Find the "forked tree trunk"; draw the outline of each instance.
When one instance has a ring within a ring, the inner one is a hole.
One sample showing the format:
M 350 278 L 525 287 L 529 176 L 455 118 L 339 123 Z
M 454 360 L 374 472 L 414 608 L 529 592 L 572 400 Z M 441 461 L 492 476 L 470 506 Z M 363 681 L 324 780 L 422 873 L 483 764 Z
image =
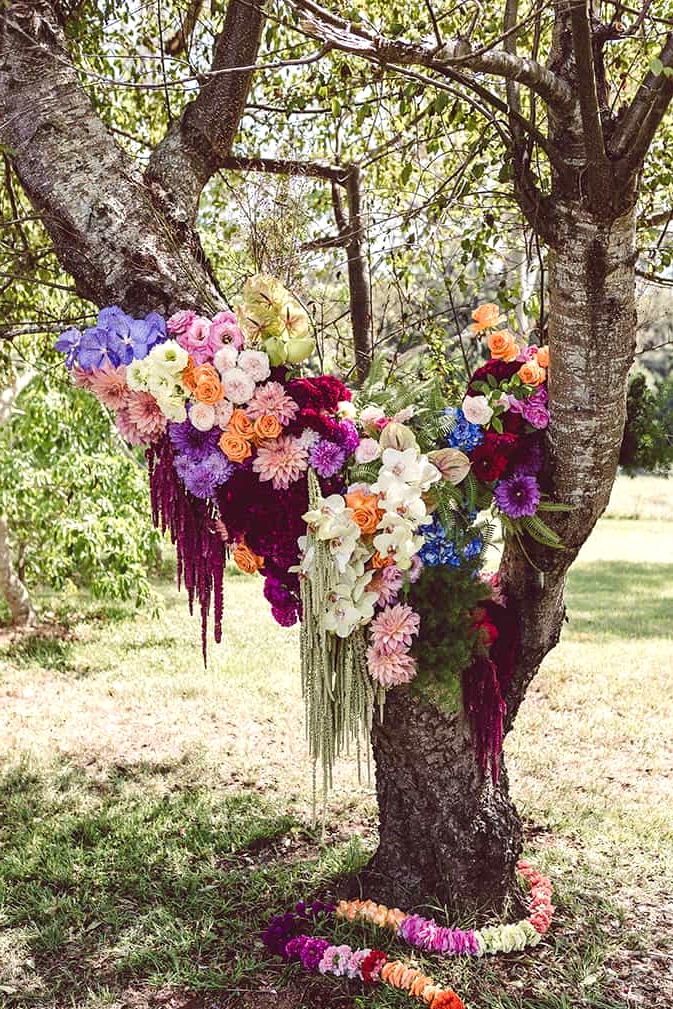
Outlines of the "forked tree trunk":
M 635 349 L 635 227 L 633 210 L 612 221 L 597 220 L 578 204 L 560 203 L 550 264 L 550 393 L 552 420 L 548 435 L 547 487 L 552 497 L 574 507 L 556 523 L 565 545 L 564 551 L 550 551 L 527 545 L 537 567 L 531 565 L 514 542 L 506 546 L 501 572 L 521 629 L 516 675 L 508 698 L 507 729 L 511 727 L 529 684 L 545 655 L 557 643 L 563 620 L 563 589 L 567 570 L 608 502 L 616 471 L 625 415 L 626 378 Z M 497 786 L 481 773 L 473 755 L 466 726 L 461 716 L 445 715 L 413 694 L 413 688 L 398 688 L 387 695 L 383 724 L 374 728 L 373 739 L 380 817 L 380 845 L 366 873 L 367 896 L 407 909 L 435 897 L 459 910 L 508 910 L 518 898 L 514 869 L 522 844 L 520 820 L 508 793 L 508 779 L 503 766 Z
M 32 626 L 35 622 L 36 616 L 30 597 L 26 588 L 23 584 L 13 565 L 9 536 L 8 524 L 4 517 L 0 515 L 0 595 L 4 597 L 9 607 L 12 620 L 12 625 L 20 627 Z

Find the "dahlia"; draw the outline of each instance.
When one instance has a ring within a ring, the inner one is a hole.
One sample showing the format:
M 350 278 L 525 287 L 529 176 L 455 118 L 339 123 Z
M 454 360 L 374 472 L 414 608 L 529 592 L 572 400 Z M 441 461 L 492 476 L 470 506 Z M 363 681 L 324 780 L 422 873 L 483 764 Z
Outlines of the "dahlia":
M 371 638 L 374 649 L 383 653 L 398 652 L 411 645 L 413 636 L 419 633 L 420 617 L 411 607 L 405 604 L 398 604 L 385 608 L 374 619 L 371 626 Z
M 301 448 L 293 437 L 285 435 L 269 441 L 266 445 L 258 447 L 257 455 L 252 464 L 253 471 L 259 475 L 260 481 L 271 481 L 274 489 L 279 490 L 287 489 L 291 483 L 295 482 L 308 469 L 308 455 L 305 449 Z
M 127 405 L 129 390 L 126 380 L 126 369 L 124 365 L 115 367 L 106 361 L 101 368 L 94 369 L 88 377 L 88 387 L 104 405 L 114 410 L 118 410 Z
M 254 421 L 263 415 L 270 415 L 283 425 L 287 425 L 295 416 L 299 409 L 298 405 L 292 398 L 288 396 L 283 386 L 277 382 L 269 382 L 264 385 L 258 386 L 248 404 L 247 413 L 250 419 Z
M 125 423 L 128 431 L 135 430 L 138 440 L 132 443 L 138 443 L 156 440 L 166 429 L 167 421 L 152 395 L 146 392 L 133 392 L 129 391 L 126 407 L 120 412 L 125 414 Z
M 373 679 L 377 680 L 381 685 L 387 688 L 410 682 L 416 674 L 416 663 L 413 657 L 405 652 L 381 652 L 376 648 L 370 647 L 367 651 L 368 670 Z
M 535 477 L 521 474 L 500 482 L 494 490 L 494 500 L 499 509 L 506 515 L 512 518 L 518 518 L 534 515 L 541 498 L 539 486 Z

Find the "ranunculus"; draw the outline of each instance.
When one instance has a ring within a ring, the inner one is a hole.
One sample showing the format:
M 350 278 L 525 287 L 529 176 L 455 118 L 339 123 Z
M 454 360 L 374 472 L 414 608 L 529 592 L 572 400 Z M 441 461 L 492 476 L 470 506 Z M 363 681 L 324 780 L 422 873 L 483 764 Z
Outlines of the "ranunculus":
M 229 425 L 229 430 L 247 440 L 252 440 L 254 436 L 254 426 L 243 410 L 239 409 L 235 409 L 232 413 Z
M 505 329 L 492 332 L 488 337 L 487 342 L 492 358 L 502 360 L 508 362 L 515 360 L 518 355 L 519 351 L 514 334 L 510 331 Z
M 223 387 L 216 369 L 211 364 L 204 364 L 195 368 L 193 373 L 194 389 L 194 395 L 200 402 L 213 405 L 223 398 Z
M 355 451 L 355 458 L 358 463 L 363 464 L 369 463 L 377 458 L 381 455 L 381 449 L 378 442 L 372 438 L 363 438 L 360 442 Z
M 477 396 L 466 396 L 461 406 L 464 415 L 468 422 L 484 426 L 490 421 L 493 415 L 493 411 L 489 404 L 487 397 L 482 394 Z
M 240 463 L 251 456 L 252 452 L 250 442 L 245 438 L 231 431 L 224 431 L 221 436 L 218 443 L 220 448 L 223 452 L 231 461 Z
M 263 415 L 254 422 L 254 435 L 259 439 L 268 439 L 277 438 L 282 432 L 282 427 L 276 418 L 270 415 Z
M 524 363 L 519 369 L 517 373 L 524 384 L 536 386 L 542 384 L 546 378 L 546 370 L 538 364 L 537 360 Z
M 179 334 L 185 331 L 196 317 L 196 313 L 192 310 L 179 310 L 170 317 L 167 321 L 167 331 L 172 334 Z
M 500 319 L 500 311 L 499 306 L 493 303 L 487 303 L 477 307 L 472 313 L 473 322 L 470 326 L 471 333 L 478 334 L 487 329 L 494 328 L 498 323 Z
M 198 402 L 193 404 L 189 412 L 189 419 L 192 425 L 199 430 L 204 432 L 211 430 L 215 423 L 215 411 L 213 406 L 203 402 Z
M 226 370 L 222 372 L 222 383 L 226 397 L 235 404 L 240 404 L 248 402 L 254 394 L 255 388 L 255 380 L 246 372 L 242 368 L 235 367 Z
M 345 495 L 346 506 L 353 510 L 352 518 L 359 527 L 362 534 L 367 535 L 372 534 L 376 531 L 378 524 L 384 513 L 380 508 L 377 495 L 371 494 L 366 494 L 361 491 L 354 491 Z

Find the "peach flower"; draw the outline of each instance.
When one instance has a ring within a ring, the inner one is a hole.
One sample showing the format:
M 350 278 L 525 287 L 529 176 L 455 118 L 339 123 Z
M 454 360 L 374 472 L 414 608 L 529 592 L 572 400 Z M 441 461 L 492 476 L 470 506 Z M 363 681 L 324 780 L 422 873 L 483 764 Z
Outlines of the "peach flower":
M 472 313 L 472 317 L 475 321 L 469 326 L 472 333 L 477 334 L 483 332 L 484 330 L 493 328 L 498 324 L 500 317 L 500 310 L 498 305 L 492 303 L 489 303 L 478 306 Z
M 345 495 L 346 506 L 353 510 L 352 518 L 360 528 L 362 535 L 372 534 L 377 530 L 378 523 L 383 515 L 383 511 L 378 506 L 378 496 L 373 494 L 368 495 L 358 490 Z
M 190 392 L 194 392 L 196 385 L 194 377 L 195 365 L 194 359 L 189 355 L 187 366 L 183 370 L 181 374 L 181 378 L 184 385 Z
M 252 551 L 245 543 L 241 542 L 236 547 L 233 552 L 233 558 L 239 569 L 248 574 L 252 574 L 262 569 L 264 565 L 264 559 Z
M 221 450 L 228 457 L 230 461 L 240 463 L 251 456 L 252 452 L 250 442 L 241 436 L 231 431 L 224 431 L 221 436 L 218 443 Z
M 543 368 L 547 369 L 549 365 L 549 350 L 547 345 L 545 345 L 538 349 L 536 356 L 537 363 Z
M 490 333 L 487 340 L 488 347 L 491 352 L 492 358 L 508 362 L 515 360 L 518 355 L 519 351 L 514 334 L 510 330 L 504 329 Z
M 540 366 L 536 360 L 531 360 L 523 364 L 517 373 L 523 383 L 527 385 L 537 386 L 543 383 L 546 378 L 546 372 L 544 368 Z
M 195 397 L 201 402 L 211 405 L 213 405 L 223 398 L 223 388 L 217 371 L 211 364 L 204 364 L 194 368 L 193 372 L 194 390 Z
M 377 549 L 374 553 L 371 559 L 372 566 L 375 570 L 379 570 L 388 566 L 394 562 L 390 556 L 382 556 Z
M 247 440 L 252 440 L 254 436 L 254 428 L 252 423 L 243 410 L 239 409 L 233 409 L 229 423 L 229 430 L 235 434 Z

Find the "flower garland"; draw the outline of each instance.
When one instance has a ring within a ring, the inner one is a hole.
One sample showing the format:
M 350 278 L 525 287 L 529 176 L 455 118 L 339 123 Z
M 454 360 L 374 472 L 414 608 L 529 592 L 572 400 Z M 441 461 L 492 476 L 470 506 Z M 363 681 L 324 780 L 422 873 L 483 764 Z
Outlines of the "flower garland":
M 496 305 L 482 305 L 473 314 L 472 334 L 485 337 L 491 358 L 471 376 L 462 404 L 448 403 L 436 379 L 394 385 L 373 382 L 357 397 L 334 375 L 302 376 L 298 367 L 316 348 L 307 313 L 277 279 L 259 274 L 245 282 L 241 304 L 210 319 L 182 310 L 165 320 L 155 312 L 136 320 L 115 306 L 102 309 L 93 328 L 63 332 L 57 343 L 75 384 L 91 391 L 113 413 L 119 431 L 128 442 L 147 449 L 153 520 L 170 534 L 177 548 L 178 580 L 201 610 L 204 659 L 209 612 L 213 611 L 216 642 L 222 633 L 224 567 L 229 554 L 243 571 L 260 574 L 273 617 L 284 627 L 301 621 L 301 662 L 311 756 L 322 761 L 326 786 L 335 757 L 369 730 L 375 704 L 383 705 L 386 690 L 417 679 L 419 651 L 429 655 L 433 626 L 437 625 L 437 676 L 459 681 L 480 765 L 497 777 L 503 727 L 504 699 L 517 648 L 517 615 L 490 581 L 478 578 L 489 533 L 486 511 L 500 519 L 508 535 L 533 537 L 550 546 L 561 545 L 540 514 L 558 507 L 544 498 L 537 479 L 542 466 L 541 433 L 548 422 L 546 382 L 549 354 L 500 325 L 504 320 Z M 449 637 L 438 626 L 445 600 L 465 600 Z
M 322 923 L 333 918 L 344 921 L 362 921 L 388 930 L 416 948 L 433 954 L 481 956 L 494 953 L 519 951 L 538 944 L 550 925 L 553 913 L 551 880 L 539 873 L 526 860 L 520 860 L 516 868 L 530 887 L 529 916 L 521 922 L 488 926 L 478 930 L 463 930 L 438 926 L 434 920 L 408 914 L 368 900 L 340 901 L 337 905 L 314 902 L 311 906 L 299 901 L 293 911 L 272 918 L 261 938 L 270 952 L 290 961 L 297 960 L 306 971 L 358 979 L 368 984 L 385 983 L 408 991 L 410 995 L 421 998 L 432 1009 L 461 1009 L 463 1002 L 452 989 L 441 987 L 421 971 L 398 960 L 390 960 L 382 950 L 366 948 L 353 950 L 349 945 L 332 945 L 326 939 L 312 936 L 305 931 L 310 922 Z

